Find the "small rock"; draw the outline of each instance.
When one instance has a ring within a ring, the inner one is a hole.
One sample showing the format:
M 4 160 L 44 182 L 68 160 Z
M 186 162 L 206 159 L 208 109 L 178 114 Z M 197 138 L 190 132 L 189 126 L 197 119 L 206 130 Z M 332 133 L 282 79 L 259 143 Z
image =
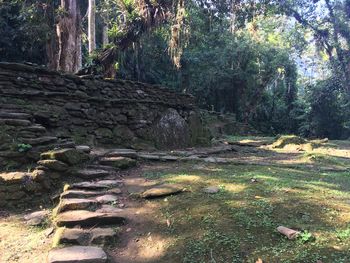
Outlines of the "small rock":
M 300 233 L 300 232 L 283 226 L 279 226 L 277 229 L 278 232 L 284 235 L 289 239 L 293 239 L 297 238 L 297 237 Z
M 218 193 L 220 190 L 220 188 L 215 186 L 211 186 L 206 188 L 205 189 L 204 187 L 203 192 L 211 194 Z
M 38 226 L 44 224 L 45 222 L 48 218 L 49 212 L 45 210 L 41 210 L 43 211 L 39 211 L 28 214 L 24 216 L 24 220 L 26 220 L 27 225 L 34 226 Z
M 47 262 L 50 263 L 107 263 L 107 256 L 103 249 L 98 247 L 86 246 L 70 246 L 72 247 L 59 248 L 51 250 L 48 255 Z

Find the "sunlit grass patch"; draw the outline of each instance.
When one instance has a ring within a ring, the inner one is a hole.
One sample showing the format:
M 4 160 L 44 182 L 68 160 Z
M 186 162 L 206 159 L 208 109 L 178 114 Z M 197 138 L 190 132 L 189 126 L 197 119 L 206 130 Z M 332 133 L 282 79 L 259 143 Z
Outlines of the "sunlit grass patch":
M 191 192 L 169 197 L 168 202 L 164 203 L 163 214 L 170 218 L 173 223 L 166 233 L 175 237 L 163 262 L 185 262 L 189 263 L 206 262 L 239 262 L 255 262 L 258 257 L 267 262 L 316 262 L 319 258 L 326 262 L 347 262 L 350 242 L 347 237 L 347 220 L 350 214 L 347 203 L 350 198 L 349 188 L 350 182 L 350 176 L 346 173 L 320 172 L 311 170 L 303 166 L 293 168 L 260 166 L 256 165 L 206 165 L 206 169 L 193 169 L 193 164 L 181 164 L 180 168 L 175 172 L 160 171 L 155 178 L 162 182 L 185 183 L 191 188 Z M 283 225 L 308 232 L 315 236 L 317 240 L 304 243 L 288 240 L 275 231 L 279 225 Z M 202 189 L 209 186 L 219 186 L 220 192 L 213 194 L 203 193 Z

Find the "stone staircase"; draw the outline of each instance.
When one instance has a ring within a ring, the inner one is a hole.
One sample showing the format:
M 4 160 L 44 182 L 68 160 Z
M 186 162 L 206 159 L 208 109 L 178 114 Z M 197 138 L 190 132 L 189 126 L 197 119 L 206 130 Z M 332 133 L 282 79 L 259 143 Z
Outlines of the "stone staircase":
M 47 263 L 78 263 L 93 262 L 102 263 L 111 262 L 107 254 L 104 249 L 105 246 L 113 244 L 117 242 L 119 234 L 119 228 L 127 223 L 127 219 L 123 216 L 123 207 L 120 203 L 122 192 L 123 181 L 118 178 L 114 173 L 115 167 L 120 165 L 124 168 L 125 160 L 114 163 L 108 163 L 112 166 L 101 165 L 97 164 L 88 166 L 80 172 L 85 175 L 80 176 L 89 180 L 65 186 L 63 192 L 61 193 L 59 203 L 53 212 L 53 221 L 56 229 L 53 244 L 53 248 L 48 254 Z M 135 160 L 130 159 L 129 164 L 133 163 Z

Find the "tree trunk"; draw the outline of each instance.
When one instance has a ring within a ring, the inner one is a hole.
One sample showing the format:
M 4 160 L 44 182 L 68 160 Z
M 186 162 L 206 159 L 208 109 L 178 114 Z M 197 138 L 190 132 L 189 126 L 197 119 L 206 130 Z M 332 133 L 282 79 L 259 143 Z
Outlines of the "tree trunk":
M 95 29 L 96 25 L 95 18 L 95 11 L 96 7 L 95 0 L 89 0 L 88 19 L 88 34 L 89 50 L 89 54 L 91 54 L 96 48 L 96 34 Z
M 103 25 L 102 32 L 102 41 L 103 47 L 107 46 L 109 44 L 108 31 L 108 25 L 106 20 Z
M 61 8 L 65 12 L 59 20 L 56 28 L 59 48 L 58 52 L 57 61 L 57 70 L 68 72 L 77 72 L 81 67 L 82 56 L 81 49 L 81 16 L 79 7 L 76 0 L 61 0 Z

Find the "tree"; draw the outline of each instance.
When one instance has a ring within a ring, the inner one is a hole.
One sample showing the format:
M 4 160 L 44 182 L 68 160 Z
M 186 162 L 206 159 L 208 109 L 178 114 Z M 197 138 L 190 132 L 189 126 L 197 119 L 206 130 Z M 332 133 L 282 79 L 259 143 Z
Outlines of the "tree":
M 88 15 L 88 33 L 89 51 L 90 55 L 96 48 L 96 23 L 95 14 L 96 16 L 95 10 L 96 12 L 96 7 L 95 0 L 89 0 Z
M 59 9 L 59 17 L 56 29 L 58 41 L 57 65 L 57 69 L 62 71 L 69 72 L 77 72 L 81 68 L 82 64 L 82 49 L 81 45 L 82 40 L 81 25 L 81 15 L 79 6 L 78 1 L 74 0 L 62 0 Z

